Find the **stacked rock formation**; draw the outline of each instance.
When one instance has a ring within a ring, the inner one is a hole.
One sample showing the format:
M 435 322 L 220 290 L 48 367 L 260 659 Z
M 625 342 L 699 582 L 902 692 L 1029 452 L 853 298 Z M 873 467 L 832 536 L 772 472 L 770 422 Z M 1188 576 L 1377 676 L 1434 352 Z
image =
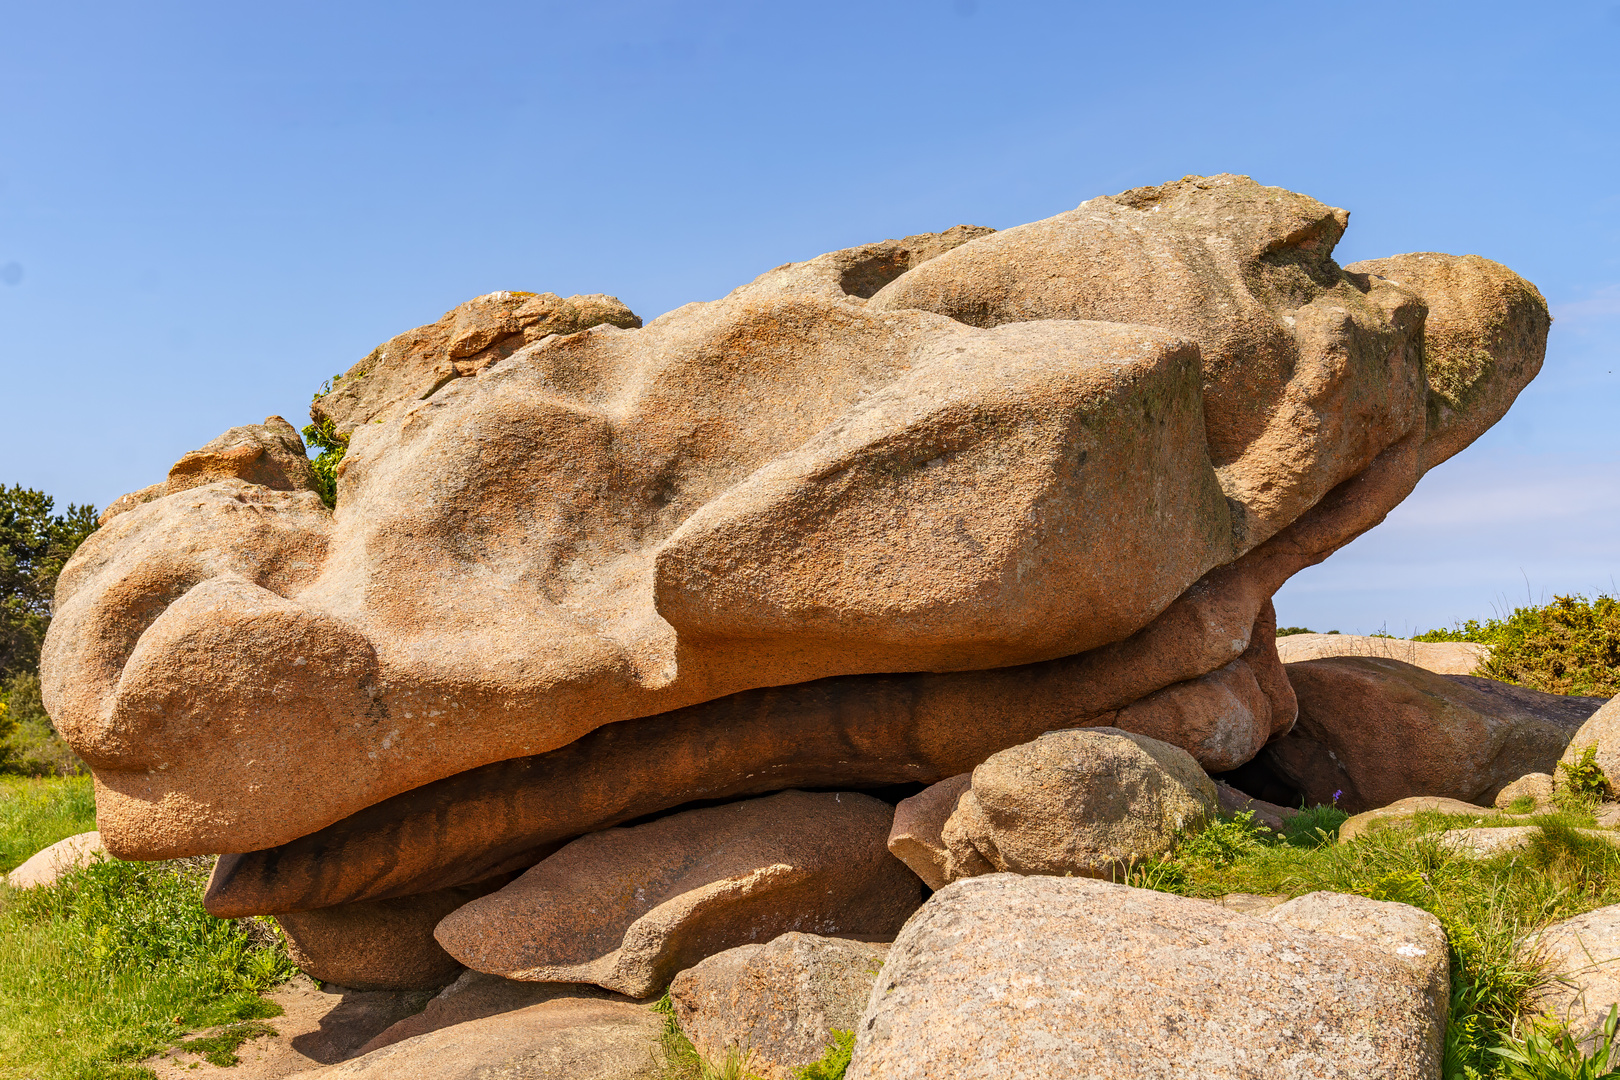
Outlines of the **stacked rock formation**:
M 678 308 L 644 326 L 613 298 L 492 293 L 388 343 L 338 380 L 312 413 L 346 447 L 332 512 L 307 468 L 279 464 L 291 430 L 280 420 L 233 432 L 172 478 L 121 505 L 64 569 L 42 667 L 46 707 L 95 774 L 102 841 L 116 857 L 148 859 L 223 852 L 207 902 L 218 915 L 310 913 L 461 889 L 527 869 L 576 838 L 702 800 L 939 782 L 1052 729 L 1105 725 L 1181 747 L 1209 772 L 1239 767 L 1294 724 L 1297 703 L 1276 651 L 1271 596 L 1284 581 L 1376 524 L 1431 469 L 1495 423 L 1541 365 L 1549 319 L 1540 294 L 1505 268 L 1476 256 L 1410 255 L 1341 267 L 1331 257 L 1349 215 L 1304 196 L 1225 174 L 1133 190 L 1001 233 L 970 227 L 851 249 L 773 270 L 722 299 Z M 476 902 L 498 910 L 505 889 Z

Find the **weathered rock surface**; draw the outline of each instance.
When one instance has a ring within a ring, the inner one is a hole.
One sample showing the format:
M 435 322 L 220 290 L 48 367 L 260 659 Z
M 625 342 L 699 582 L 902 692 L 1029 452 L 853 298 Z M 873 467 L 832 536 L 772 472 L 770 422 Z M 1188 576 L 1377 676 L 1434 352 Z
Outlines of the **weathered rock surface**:
M 406 332 L 379 346 L 332 383 L 329 392 L 317 398 L 311 412 L 313 421 L 346 438 L 364 424 L 386 421 L 435 394 L 454 379 L 470 377 L 553 334 L 571 335 L 602 324 L 628 330 L 641 327 L 642 321 L 616 298 L 599 294 L 560 298 L 557 294 L 502 291 L 480 296 L 455 307 L 436 322 Z
M 65 838 L 36 853 L 3 877 L 9 886 L 18 889 L 53 885 L 63 874 L 90 864 L 97 856 L 106 853 L 98 832 L 92 831 Z
M 969 788 L 973 774 L 963 773 L 930 786 L 920 793 L 897 803 L 887 845 L 890 851 L 916 873 L 931 890 L 937 890 L 947 883 L 948 850 L 943 837 L 943 828 L 955 809 L 960 798 Z
M 441 990 L 418 1012 L 398 1020 L 359 1046 L 354 1056 L 456 1025 L 525 1008 L 555 999 L 627 1001 L 623 996 L 590 985 L 528 982 L 508 979 L 464 969 L 455 981 Z
M 1298 1077 L 1432 1080 L 1439 1070 L 1448 1001 L 1446 941 L 1437 920 L 1415 909 L 1356 898 L 1303 897 L 1258 918 L 1206 902 L 1091 880 L 997 874 L 955 882 L 934 895 L 896 940 L 861 1020 L 848 1080 L 979 1075 L 1242 1078 L 1249 1080 L 1294 1080 Z
M 1538 995 L 1537 1006 L 1584 1041 L 1600 1030 L 1611 1006 L 1620 1003 L 1620 905 L 1612 905 L 1555 923 L 1538 933 L 1531 947 L 1545 962 L 1552 977 Z
M 831 1030 L 854 1031 L 888 951 L 889 945 L 789 933 L 763 945 L 748 945 L 720 952 L 679 973 L 668 989 L 679 1026 L 701 1055 L 714 1062 L 727 1061 L 728 1050 L 746 1055 L 749 1071 L 769 1080 L 791 1080 L 800 1068 L 821 1059 L 832 1039 Z
M 1307 633 L 1288 635 L 1277 640 L 1277 651 L 1282 662 L 1286 664 L 1339 656 L 1366 656 L 1397 660 L 1438 674 L 1471 675 L 1489 655 L 1489 646 L 1466 642 L 1419 642 L 1386 637 L 1340 634 Z
M 1376 809 L 1355 814 L 1341 825 L 1338 836 L 1340 842 L 1349 842 L 1368 834 L 1377 828 L 1398 827 L 1404 822 L 1408 822 L 1420 813 L 1437 813 L 1449 815 L 1492 816 L 1494 811 L 1485 807 L 1449 798 L 1426 796 L 1413 796 Z
M 434 929 L 447 914 L 505 884 L 504 876 L 478 885 L 456 887 L 426 894 L 379 901 L 342 905 L 275 916 L 287 936 L 288 953 L 298 967 L 317 979 L 360 990 L 438 989 L 455 979 L 463 967 L 434 940 Z
M 676 813 L 649 823 L 591 834 L 572 842 L 500 891 L 465 906 L 440 922 L 435 935 L 448 952 L 470 968 L 510 978 L 546 982 L 587 982 L 636 997 L 654 994 L 678 972 L 719 951 L 797 931 L 829 936 L 890 938 L 922 901 L 918 879 L 886 850 L 891 808 L 862 794 L 787 791 L 766 798 Z
M 277 490 L 232 464 L 203 486 L 168 492 L 108 521 L 64 570 L 42 670 L 47 708 L 96 773 L 104 842 L 121 858 L 254 851 L 297 842 L 398 795 L 509 759 L 544 757 L 616 722 L 647 720 L 653 742 L 672 728 L 678 783 L 650 768 L 620 772 L 622 795 L 564 801 L 553 811 L 492 812 L 497 827 L 411 850 L 373 881 L 316 874 L 296 850 L 254 865 L 253 904 L 318 906 L 429 890 L 589 830 L 675 805 L 810 781 L 769 775 L 788 744 L 818 786 L 941 780 L 1052 727 L 1107 724 L 1176 742 L 1211 770 L 1232 769 L 1293 719 L 1272 645 L 1253 633 L 1280 583 L 1380 521 L 1431 464 L 1492 423 L 1541 364 L 1547 312 L 1535 290 L 1491 262 L 1428 255 L 1362 273 L 1332 263 L 1345 212 L 1225 175 L 1136 190 L 1003 234 L 966 229 L 852 250 L 771 272 L 723 300 L 680 308 L 641 328 L 611 298 L 483 297 L 364 360 L 313 412 L 349 441 L 334 516 L 307 490 Z M 325 839 L 366 845 L 423 821 L 394 811 Z M 748 728 L 747 751 L 701 765 L 709 724 Z M 784 729 L 757 715 L 773 686 L 814 722 Z M 1447 329 L 1423 346 L 1430 306 Z
M 1562 764 L 1575 764 L 1587 748 L 1595 748 L 1595 760 L 1613 792 L 1620 795 L 1620 697 L 1605 703 L 1590 715 L 1573 734 L 1559 760 Z M 1547 772 L 1556 774 L 1556 769 L 1548 768 Z M 1576 700 L 1590 701 L 1598 699 L 1585 698 Z
M 848 677 L 745 693 L 663 715 L 608 725 L 557 751 L 492 764 L 401 794 L 287 845 L 221 858 L 205 904 L 218 917 L 277 912 L 421 893 L 528 867 L 572 837 L 684 803 L 764 793 L 791 786 L 808 787 L 931 781 L 963 773 L 997 751 L 1062 726 L 1127 726 L 1141 711 L 1118 708 L 1149 686 L 1169 684 L 1238 649 L 1271 642 L 1274 618 L 1264 582 L 1279 581 L 1295 557 L 1282 538 L 1190 590 L 1147 629 L 1118 645 L 1060 661 L 973 673 Z M 1292 690 L 1267 678 L 1262 689 L 1278 698 L 1271 717 L 1294 715 Z M 1250 716 L 1243 730 L 1262 741 L 1270 722 Z M 1199 761 L 1207 768 L 1229 767 L 1239 761 L 1221 756 Z M 1332 512 L 1353 519 L 1359 506 L 1350 502 Z M 1214 625 L 1227 639 L 1194 637 Z M 1185 649 L 1187 639 L 1204 641 L 1209 651 Z
M 105 525 L 116 516 L 153 500 L 221 481 L 238 480 L 257 487 L 286 492 L 320 491 L 299 432 L 282 417 L 270 416 L 260 425 L 236 426 L 198 450 L 187 453 L 171 468 L 167 481 L 118 498 L 101 513 L 98 524 Z
M 411 1077 L 429 1080 L 491 1080 L 495 1077 L 520 1078 L 565 1077 L 569 1080 L 657 1080 L 665 1068 L 661 1048 L 662 1018 L 648 1006 L 589 996 L 555 998 L 517 1010 L 471 1020 L 400 1041 L 326 1069 L 296 1074 L 296 1080 L 400 1080 Z
M 1186 751 L 1151 738 L 1111 728 L 1052 731 L 1031 742 L 995 754 L 973 771 L 971 782 L 941 831 L 947 850 L 946 879 L 1001 872 L 1109 877 L 1133 862 L 1156 858 L 1170 850 L 1180 832 L 1199 828 L 1219 812 L 1216 787 Z
M 1507 810 L 1520 798 L 1527 797 L 1533 800 L 1533 811 L 1545 810 L 1551 806 L 1554 792 L 1554 777 L 1547 773 L 1536 772 L 1527 774 L 1503 787 L 1493 803 L 1498 809 Z
M 1441 676 L 1395 659 L 1375 657 L 1335 657 L 1286 665 L 1299 702 L 1299 721 L 1288 735 L 1265 747 L 1265 761 L 1303 793 L 1308 803 L 1329 803 L 1339 791 L 1338 805 L 1354 814 L 1412 796 L 1429 795 L 1490 804 L 1505 785 L 1529 772 L 1549 772 L 1586 715 L 1598 707 L 1602 699 L 1574 699 L 1467 676 Z
M 301 974 L 264 995 L 282 1011 L 268 1023 L 275 1034 L 257 1037 L 238 1046 L 239 1064 L 216 1074 L 239 1080 L 282 1080 L 291 1076 L 309 1074 L 356 1056 L 373 1036 L 421 1011 L 430 994 L 426 992 L 358 991 L 342 987 L 322 987 Z M 138 1063 L 157 1074 L 158 1080 L 189 1080 L 217 1069 L 199 1054 L 176 1047 Z M 216 1035 L 219 1029 L 210 1028 L 191 1033 L 190 1037 Z

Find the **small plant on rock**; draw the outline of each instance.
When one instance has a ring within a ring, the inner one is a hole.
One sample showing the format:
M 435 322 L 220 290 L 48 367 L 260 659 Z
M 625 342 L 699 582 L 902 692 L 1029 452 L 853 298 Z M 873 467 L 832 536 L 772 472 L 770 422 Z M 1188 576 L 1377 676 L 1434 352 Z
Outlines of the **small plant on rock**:
M 1522 1039 L 1511 1039 L 1506 1045 L 1492 1048 L 1491 1052 L 1504 1059 L 1503 1080 L 1620 1080 L 1620 1068 L 1615 1068 L 1620 1050 L 1616 1045 L 1617 1025 L 1620 1021 L 1620 1006 L 1612 1005 L 1590 1052 L 1565 1029 L 1546 1021 L 1532 1024 Z
M 1573 762 L 1560 762 L 1558 766 L 1557 788 L 1554 795 L 1554 802 L 1562 809 L 1575 810 L 1588 808 L 1608 798 L 1612 794 L 1602 768 L 1596 760 L 1596 745 L 1583 748 Z
M 842 1080 L 851 1061 L 855 1040 L 855 1033 L 850 1030 L 831 1029 L 833 1041 L 819 1061 L 803 1067 L 796 1072 L 795 1080 Z

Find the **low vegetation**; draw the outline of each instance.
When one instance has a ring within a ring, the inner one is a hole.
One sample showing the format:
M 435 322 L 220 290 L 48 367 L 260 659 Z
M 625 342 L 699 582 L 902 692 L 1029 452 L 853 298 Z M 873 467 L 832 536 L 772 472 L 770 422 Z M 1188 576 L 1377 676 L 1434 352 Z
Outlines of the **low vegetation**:
M 668 992 L 651 1007 L 663 1016 L 662 1050 L 664 1062 L 661 1080 L 760 1080 L 759 1075 L 749 1068 L 751 1055 L 746 1048 L 728 1047 L 724 1058 L 718 1061 L 709 1059 L 700 1054 L 678 1026 Z M 855 1040 L 854 1031 L 832 1029 L 831 1041 L 821 1059 L 795 1071 L 793 1080 L 842 1080 L 851 1061 Z
M 1461 641 L 1490 645 L 1491 653 L 1478 669 L 1478 674 L 1549 693 L 1611 697 L 1620 694 L 1620 600 L 1601 594 L 1592 601 L 1580 595 L 1556 596 L 1550 605 L 1517 607 L 1506 619 L 1468 620 L 1450 629 L 1437 629 L 1412 638 L 1417 641 Z
M 1215 898 L 1233 893 L 1299 896 L 1319 889 L 1411 904 L 1437 916 L 1451 948 L 1452 1005 L 1446 1043 L 1445 1080 L 1601 1077 L 1609 1074 L 1603 1069 L 1584 1074 L 1559 1063 L 1572 1052 L 1570 1039 L 1533 1021 L 1532 995 L 1549 978 L 1525 944 L 1532 933 L 1546 924 L 1620 901 L 1620 850 L 1574 831 L 1592 825 L 1589 802 L 1580 808 L 1528 819 L 1472 818 L 1420 813 L 1406 826 L 1379 829 L 1351 843 L 1337 843 L 1337 829 L 1346 816 L 1330 807 L 1319 807 L 1291 822 L 1285 834 L 1258 827 L 1247 813 L 1223 820 L 1185 841 L 1170 858 L 1130 868 L 1130 884 L 1190 896 Z M 1526 851 L 1481 860 L 1450 852 L 1438 842 L 1439 833 L 1460 826 L 1538 824 L 1542 831 Z
M 148 864 L 104 860 L 67 875 L 53 887 L 15 890 L 0 886 L 0 1080 L 136 1080 L 154 1075 L 134 1063 L 146 1056 L 175 1045 L 200 1028 L 230 1023 L 234 1026 L 191 1047 L 211 1061 L 232 1058 L 237 1044 L 263 1031 L 250 1025 L 280 1011 L 259 994 L 294 973 L 283 949 L 261 925 L 213 919 L 200 906 L 209 870 L 205 859 Z M 0 869 L 10 870 L 34 851 L 64 837 L 95 828 L 89 778 L 49 780 L 0 779 Z

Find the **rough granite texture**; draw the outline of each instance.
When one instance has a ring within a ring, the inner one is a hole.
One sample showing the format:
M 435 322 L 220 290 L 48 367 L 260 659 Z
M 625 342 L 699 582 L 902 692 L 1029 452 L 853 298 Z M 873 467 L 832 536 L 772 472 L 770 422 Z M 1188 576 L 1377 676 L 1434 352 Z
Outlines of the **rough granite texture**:
M 1560 763 L 1574 764 L 1588 747 L 1596 749 L 1595 759 L 1612 791 L 1620 795 L 1620 697 L 1605 703 L 1588 717 L 1572 736 L 1565 751 L 1559 759 Z M 1556 774 L 1556 769 L 1549 768 L 1544 771 Z
M 1433 1080 L 1439 1073 L 1448 999 L 1445 939 L 1437 920 L 1414 909 L 1348 897 L 1333 902 L 1307 896 L 1257 917 L 1201 901 L 1092 880 L 998 874 L 955 882 L 933 896 L 896 939 L 863 1015 L 847 1080 L 947 1080 L 975 1076 L 1112 1080 L 1299 1080 Z M 1311 930 L 1283 922 L 1290 908 Z
M 947 866 L 949 854 L 943 835 L 943 827 L 954 812 L 961 797 L 970 787 L 972 773 L 963 773 L 931 785 L 922 792 L 899 802 L 896 806 L 887 845 L 891 853 L 908 865 L 931 890 L 937 890 L 947 883 Z
M 1198 829 L 1219 813 L 1217 788 L 1183 749 L 1140 735 L 1111 728 L 1052 731 L 1033 741 L 993 755 L 973 771 L 971 782 L 941 831 L 947 851 L 945 874 L 948 880 L 997 871 L 1020 873 L 1112 877 L 1130 864 L 1155 859 L 1168 852 L 1181 832 Z
M 679 971 L 717 952 L 791 932 L 889 940 L 921 902 L 920 882 L 884 845 L 893 812 L 885 803 L 861 794 L 787 791 L 769 797 L 681 812 L 641 825 L 591 834 L 572 842 L 501 890 L 464 906 L 440 922 L 435 935 L 448 952 L 470 968 L 509 978 L 545 982 L 588 982 L 635 997 L 657 993 Z
M 300 448 L 284 421 L 236 431 L 90 536 L 62 573 L 41 669 L 46 708 L 95 773 L 103 842 L 119 858 L 267 851 L 244 869 L 238 906 L 277 912 L 426 892 L 532 862 L 546 845 L 689 801 L 782 789 L 941 781 L 1050 728 L 1111 725 L 1180 745 L 1209 770 L 1235 769 L 1294 721 L 1294 702 L 1267 631 L 1269 598 L 1284 581 L 1378 523 L 1431 467 L 1496 421 L 1541 364 L 1549 316 L 1534 288 L 1487 259 L 1423 254 L 1345 269 L 1331 258 L 1349 215 L 1304 196 L 1225 174 L 1131 190 L 1004 233 L 968 228 L 856 248 L 773 270 L 721 300 L 679 308 L 642 327 L 612 298 L 491 293 L 389 343 L 346 374 L 312 411 L 349 440 L 332 513 L 300 476 L 254 465 Z M 501 811 L 467 773 L 522 758 L 546 773 L 552 752 L 616 779 L 613 796 L 527 791 Z M 442 780 L 440 815 L 348 818 Z M 280 849 L 333 827 L 326 863 L 371 859 L 354 874 Z M 582 741 L 620 722 L 640 725 L 617 739 Z M 743 749 L 705 761 L 738 727 Z
M 648 1006 L 585 995 L 555 998 L 512 1011 L 474 1019 L 396 1042 L 329 1068 L 298 1073 L 286 1080 L 515 1080 L 658 1080 L 665 1070 L 661 1042 L 663 1019 Z
M 1587 1040 L 1600 1030 L 1611 1006 L 1620 1003 L 1620 904 L 1599 909 L 1552 924 L 1538 934 L 1532 946 L 1546 962 L 1553 977 L 1538 996 L 1537 1003 L 1542 1010 L 1567 1027 L 1578 1037 Z
M 1288 635 L 1277 640 L 1278 657 L 1286 664 L 1335 656 L 1369 656 L 1398 660 L 1439 674 L 1471 675 L 1489 654 L 1489 646 L 1466 642 L 1418 642 L 1395 638 L 1344 634 L 1305 633 Z
M 1437 674 L 1389 657 L 1341 656 L 1286 665 L 1299 702 L 1299 720 L 1290 733 L 1266 747 L 1263 755 L 1270 766 L 1302 792 L 1309 804 L 1333 802 L 1354 814 L 1413 796 L 1436 796 L 1490 805 L 1504 786 L 1529 772 L 1550 772 L 1584 718 L 1598 708 L 1603 698 L 1572 698 L 1513 687 L 1504 692 L 1493 680 Z
M 727 1060 L 728 1051 L 746 1054 L 749 1071 L 769 1080 L 793 1080 L 800 1068 L 821 1059 L 832 1040 L 832 1030 L 854 1031 L 890 946 L 791 932 L 762 945 L 752 944 L 720 952 L 679 973 L 668 990 L 678 1023 L 699 1053 L 715 1063 Z

